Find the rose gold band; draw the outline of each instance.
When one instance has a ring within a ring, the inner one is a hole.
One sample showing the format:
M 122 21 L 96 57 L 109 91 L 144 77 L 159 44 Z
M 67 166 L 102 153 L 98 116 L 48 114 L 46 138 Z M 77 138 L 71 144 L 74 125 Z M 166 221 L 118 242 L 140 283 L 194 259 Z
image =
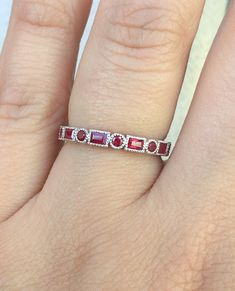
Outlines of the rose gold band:
M 170 152 L 171 143 L 162 141 L 161 140 L 151 139 L 129 135 L 125 135 L 117 133 L 113 133 L 99 130 L 80 128 L 67 126 L 61 126 L 59 132 L 59 140 L 75 142 L 103 147 L 110 147 L 119 150 L 123 149 L 132 152 L 145 153 L 158 156 L 168 156 Z

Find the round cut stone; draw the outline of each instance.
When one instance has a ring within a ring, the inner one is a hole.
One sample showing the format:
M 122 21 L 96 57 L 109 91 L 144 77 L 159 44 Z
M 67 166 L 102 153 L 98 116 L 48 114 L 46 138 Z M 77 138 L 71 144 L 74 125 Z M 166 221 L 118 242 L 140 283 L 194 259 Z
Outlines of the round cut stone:
M 77 134 L 77 137 L 78 141 L 82 141 L 81 142 L 85 141 L 86 137 L 86 132 L 83 130 L 79 130 Z
M 151 141 L 148 145 L 148 150 L 150 153 L 154 153 L 156 150 L 157 149 L 157 145 L 155 141 Z
M 121 147 L 123 144 L 123 138 L 122 137 L 117 135 L 118 136 L 114 136 L 112 140 L 112 145 L 117 148 Z

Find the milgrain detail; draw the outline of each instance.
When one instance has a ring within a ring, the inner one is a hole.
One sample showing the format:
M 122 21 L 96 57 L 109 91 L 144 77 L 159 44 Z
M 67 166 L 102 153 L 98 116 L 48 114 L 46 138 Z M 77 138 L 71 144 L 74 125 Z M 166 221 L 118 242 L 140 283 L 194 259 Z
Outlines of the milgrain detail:
M 169 156 L 171 147 L 171 143 L 159 140 L 153 139 L 148 139 L 143 137 L 139 137 L 130 135 L 125 135 L 118 133 L 113 133 L 106 131 L 99 130 L 93 129 L 88 130 L 84 128 L 80 128 L 67 126 L 61 126 L 59 132 L 58 139 L 65 142 L 70 142 L 81 143 L 106 148 L 110 147 L 116 150 L 123 150 L 131 152 L 140 153 L 144 153 L 157 156 Z

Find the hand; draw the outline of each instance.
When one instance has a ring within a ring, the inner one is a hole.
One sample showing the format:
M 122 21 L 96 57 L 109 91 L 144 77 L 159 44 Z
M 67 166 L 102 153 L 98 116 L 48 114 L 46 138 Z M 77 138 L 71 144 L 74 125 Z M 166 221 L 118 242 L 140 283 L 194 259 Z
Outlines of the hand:
M 156 157 L 69 143 L 62 147 L 57 140 L 57 131 L 61 124 L 101 129 L 147 137 L 165 138 L 171 122 L 184 75 L 190 48 L 195 35 L 204 4 L 202 0 L 158 0 L 101 0 L 98 14 L 75 81 L 73 79 L 78 46 L 91 4 L 89 0 L 15 0 L 8 34 L 0 62 L 0 222 L 0 289 L 4 291 L 13 290 L 77 290 L 81 291 L 112 290 L 168 291 L 187 290 L 235 290 L 235 181 L 234 177 L 235 163 L 235 68 L 235 7 L 233 1 L 208 58 L 191 108 L 175 149 L 166 166 Z

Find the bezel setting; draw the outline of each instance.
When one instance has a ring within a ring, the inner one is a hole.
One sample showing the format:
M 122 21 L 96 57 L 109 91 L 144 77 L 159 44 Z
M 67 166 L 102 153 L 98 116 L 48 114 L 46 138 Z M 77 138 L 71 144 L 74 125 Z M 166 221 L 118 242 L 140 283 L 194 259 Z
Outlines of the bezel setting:
M 74 137 L 74 130 L 77 128 L 71 127 L 67 127 L 67 126 L 63 128 L 63 132 L 62 136 L 63 134 L 63 139 L 66 141 L 74 141 L 75 140 Z M 71 130 L 72 131 L 71 136 L 71 138 L 67 138 L 66 136 L 66 132 L 67 130 L 70 131 Z
M 133 136 L 131 135 L 127 135 L 126 138 L 126 143 L 124 149 L 127 151 L 140 153 L 144 153 L 146 149 L 146 145 L 147 139 L 142 137 Z M 142 149 L 134 149 L 129 147 L 129 143 L 131 139 L 135 139 L 143 142 L 143 146 Z
M 169 154 L 170 149 L 171 145 L 171 143 L 167 143 L 163 141 L 159 140 L 161 141 L 158 141 L 158 146 L 157 155 L 160 156 L 168 156 Z M 161 152 L 161 148 L 162 144 L 165 148 L 165 152 Z
M 89 133 L 87 129 L 83 128 L 76 128 L 73 132 L 73 136 L 75 140 L 79 143 L 87 143 L 89 135 Z M 86 136 L 84 140 L 83 141 L 78 139 L 78 136 L 77 136 L 80 131 L 84 131 L 84 132 Z
M 149 139 L 142 137 L 131 135 L 125 135 L 118 133 L 113 133 L 106 131 L 101 130 L 80 128 L 67 126 L 60 126 L 58 134 L 58 139 L 65 142 L 77 142 L 77 143 L 93 145 L 94 146 L 107 148 L 109 147 L 118 150 L 122 149 L 126 151 L 140 153 L 144 153 L 153 155 L 166 157 L 169 156 L 171 148 L 171 144 L 172 143 L 156 139 Z M 153 144 L 152 150 L 149 146 L 152 142 L 156 145 L 156 149 L 153 151 L 155 147 Z M 77 134 L 81 131 L 83 132 L 79 139 Z M 116 146 L 114 138 L 119 138 L 119 140 L 116 140 Z M 85 136 L 84 140 L 83 140 L 84 134 Z
M 164 154 L 159 152 L 159 154 L 157 155 L 161 156 L 165 156 L 165 157 L 169 156 L 169 155 L 171 148 L 171 143 L 167 142 L 169 143 L 163 142 L 165 141 L 160 141 L 161 144 L 165 144 L 166 145 L 166 149 Z M 160 144 L 159 146 L 159 151 L 160 149 Z
M 126 144 L 126 140 L 127 141 L 125 136 L 121 134 L 117 133 L 115 133 L 111 135 L 110 138 L 110 146 L 114 149 L 118 150 L 123 149 Z M 122 140 L 122 144 L 119 146 L 115 146 L 113 143 L 113 139 L 117 137 L 120 137 Z
M 64 131 L 65 131 L 63 126 L 60 126 L 59 130 L 58 137 L 59 140 L 63 140 L 64 138 Z
M 146 151 L 147 153 L 152 155 L 156 155 L 157 151 L 158 153 L 159 146 L 159 142 L 155 140 L 151 139 L 150 141 L 149 139 L 146 145 Z M 157 148 L 153 151 L 150 151 L 149 149 L 149 145 L 152 143 L 155 143 L 156 147 Z
M 88 135 L 88 139 L 87 144 L 88 144 L 100 147 L 108 147 L 109 145 L 111 133 L 106 131 L 97 130 L 93 129 L 90 129 Z M 106 135 L 106 142 L 102 144 L 97 143 L 93 142 L 92 142 L 91 138 L 92 140 L 92 134 L 93 134 L 95 133 Z

